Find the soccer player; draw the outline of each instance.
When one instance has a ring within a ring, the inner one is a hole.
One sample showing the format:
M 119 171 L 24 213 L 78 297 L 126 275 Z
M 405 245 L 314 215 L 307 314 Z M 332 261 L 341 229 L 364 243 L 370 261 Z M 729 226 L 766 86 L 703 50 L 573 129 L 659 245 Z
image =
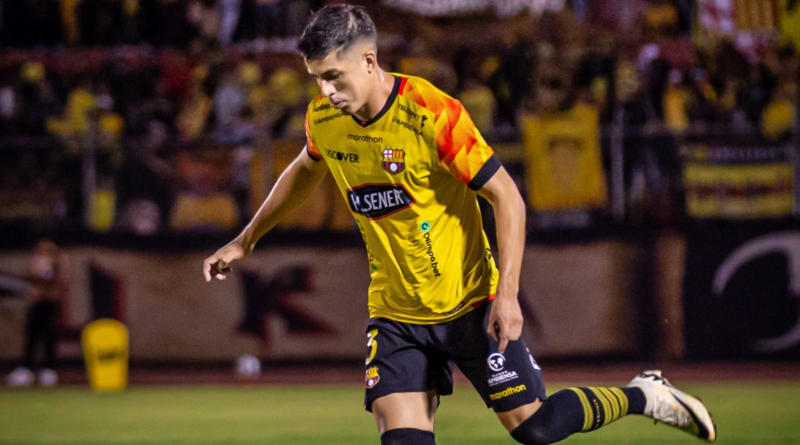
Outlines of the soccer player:
M 575 433 L 592 431 L 629 414 L 647 415 L 713 443 L 717 435 L 708 411 L 699 400 L 673 387 L 656 371 L 641 373 L 625 388 L 569 388 L 546 397 L 541 370 L 520 338 L 523 320 L 518 300 L 518 286 L 525 239 L 525 207 L 517 188 L 460 103 L 421 78 L 385 72 L 378 64 L 376 27 L 363 9 L 347 5 L 325 6 L 314 15 L 300 39 L 299 50 L 322 92 L 308 107 L 306 120 L 307 146 L 283 173 L 261 208 L 239 236 L 204 261 L 204 278 L 224 280 L 232 262 L 250 254 L 257 240 L 308 197 L 329 170 L 355 218 L 367 248 L 372 282 L 369 286 L 365 405 L 374 415 L 383 445 L 434 445 L 434 416 L 441 397 L 453 393 L 452 364 L 460 368 L 514 439 L 523 444 L 548 444 L 562 440 Z M 482 227 L 477 195 L 484 196 L 493 207 L 497 223 L 499 272 Z

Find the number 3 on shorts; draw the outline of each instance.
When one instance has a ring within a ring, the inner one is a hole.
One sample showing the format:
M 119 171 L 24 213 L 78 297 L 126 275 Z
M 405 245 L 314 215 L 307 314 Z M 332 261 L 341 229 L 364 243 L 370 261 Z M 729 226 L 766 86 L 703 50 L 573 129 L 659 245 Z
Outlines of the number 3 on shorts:
M 367 335 L 367 347 L 369 351 L 369 355 L 366 361 L 366 365 L 369 365 L 375 357 L 377 352 L 378 344 L 375 339 L 378 334 L 378 329 L 374 329 L 369 331 Z

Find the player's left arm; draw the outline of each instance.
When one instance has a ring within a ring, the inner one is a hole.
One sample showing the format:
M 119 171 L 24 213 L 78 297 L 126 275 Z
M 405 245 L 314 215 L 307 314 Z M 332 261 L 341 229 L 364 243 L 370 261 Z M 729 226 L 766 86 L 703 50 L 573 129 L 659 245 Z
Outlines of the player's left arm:
M 428 103 L 440 106 L 435 121 L 435 136 L 440 162 L 452 175 L 489 201 L 494 208 L 499 248 L 500 279 L 490 315 L 488 331 L 499 343 L 499 352 L 504 352 L 508 342 L 519 339 L 522 329 L 522 314 L 517 298 L 521 265 L 525 241 L 525 204 L 515 184 L 501 164 L 493 150 L 485 141 L 467 111 L 459 101 L 442 95 L 439 103 Z
M 493 206 L 497 228 L 497 239 L 499 251 L 499 263 L 500 277 L 494 302 L 491 311 L 487 330 L 499 343 L 498 352 L 503 353 L 509 341 L 518 340 L 522 331 L 523 319 L 518 297 L 520 273 L 525 243 L 526 207 L 516 185 L 502 166 L 477 192 Z

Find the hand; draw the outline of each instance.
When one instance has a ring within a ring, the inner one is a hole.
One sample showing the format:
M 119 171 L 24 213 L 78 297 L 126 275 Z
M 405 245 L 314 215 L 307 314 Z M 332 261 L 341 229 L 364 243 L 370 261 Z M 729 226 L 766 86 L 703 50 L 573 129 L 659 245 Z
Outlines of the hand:
M 499 293 L 492 304 L 487 331 L 499 344 L 498 353 L 504 353 L 509 341 L 517 341 L 522 333 L 523 319 L 516 293 L 503 295 Z
M 204 262 L 203 271 L 206 282 L 210 282 L 213 278 L 220 280 L 224 280 L 228 277 L 224 274 L 231 271 L 230 263 L 234 261 L 245 257 L 247 253 L 239 241 L 235 240 L 221 248 L 213 255 L 207 258 Z

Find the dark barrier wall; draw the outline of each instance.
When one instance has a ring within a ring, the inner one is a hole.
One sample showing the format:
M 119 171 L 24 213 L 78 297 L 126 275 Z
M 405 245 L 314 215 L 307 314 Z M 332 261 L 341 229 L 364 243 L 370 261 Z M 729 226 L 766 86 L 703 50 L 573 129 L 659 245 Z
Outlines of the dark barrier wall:
M 694 223 L 687 234 L 686 269 L 684 287 L 684 306 L 686 330 L 687 357 L 693 359 L 720 359 L 743 358 L 753 359 L 800 358 L 800 223 L 729 222 L 725 223 Z

